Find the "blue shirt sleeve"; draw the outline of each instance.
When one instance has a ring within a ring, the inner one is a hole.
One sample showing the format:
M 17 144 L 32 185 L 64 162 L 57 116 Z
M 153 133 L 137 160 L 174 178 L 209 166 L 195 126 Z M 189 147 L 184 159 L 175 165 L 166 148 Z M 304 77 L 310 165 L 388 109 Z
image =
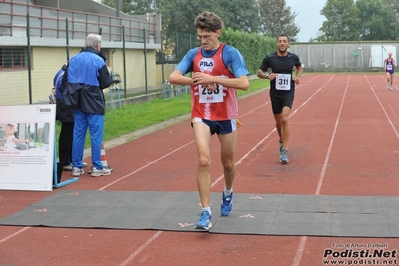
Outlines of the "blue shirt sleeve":
M 226 45 L 224 50 L 223 53 L 223 60 L 228 69 L 234 74 L 236 78 L 241 76 L 245 76 L 249 75 L 249 72 L 246 66 L 245 60 L 244 59 L 240 52 L 235 48 L 231 46 L 227 45 Z
M 187 53 L 179 63 L 176 68 L 176 70 L 179 70 L 184 75 L 188 73 L 193 71 L 193 61 L 199 49 L 199 46 L 188 51 Z
M 64 70 L 60 69 L 56 74 L 53 80 L 53 84 L 55 89 L 56 89 L 56 97 L 57 99 L 61 99 L 62 95 L 61 89 L 62 83 L 64 72 Z

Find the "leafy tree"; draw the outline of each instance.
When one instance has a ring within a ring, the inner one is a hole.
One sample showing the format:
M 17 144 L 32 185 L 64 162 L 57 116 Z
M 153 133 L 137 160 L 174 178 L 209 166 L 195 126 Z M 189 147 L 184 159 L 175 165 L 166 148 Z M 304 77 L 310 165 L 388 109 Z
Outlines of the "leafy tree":
M 241 30 L 249 32 L 257 32 L 260 24 L 260 20 L 258 14 L 258 9 L 257 0 L 249 0 L 245 1 L 239 0 L 222 0 L 218 1 L 206 0 L 199 1 L 185 0 L 120 0 L 120 8 L 122 12 L 133 15 L 142 15 L 148 13 L 158 13 L 162 15 L 163 25 L 165 32 L 182 32 L 186 33 L 193 32 L 193 19 L 200 13 L 207 10 L 212 11 L 219 15 L 222 19 L 226 27 L 231 27 L 237 30 Z M 116 8 L 116 0 L 102 0 L 102 3 L 111 7 Z
M 360 30 L 362 40 L 396 40 L 398 37 L 399 29 L 397 21 L 395 17 L 395 11 L 386 3 L 382 3 L 381 0 L 359 0 L 355 3 L 359 11 L 359 16 L 361 23 L 361 32 Z
M 354 0 L 328 0 L 326 4 L 323 8 L 320 13 L 325 16 L 327 20 L 323 22 L 322 26 L 320 29 L 324 34 L 318 38 L 320 40 L 335 41 L 352 41 L 359 40 L 360 25 L 359 21 L 358 16 L 359 11 L 354 2 Z
M 230 27 L 236 30 L 240 30 L 248 32 L 257 32 L 260 24 L 260 20 L 258 14 L 257 0 L 248 0 L 244 1 L 240 0 L 221 0 L 217 1 L 211 0 L 194 1 L 190 0 L 171 0 L 166 2 L 157 10 L 162 16 L 162 20 L 163 26 L 167 28 L 166 32 L 180 32 L 189 33 L 194 31 L 193 23 L 196 16 L 203 11 L 211 11 L 216 13 L 223 21 L 226 28 Z
M 236 30 L 248 32 L 259 32 L 260 26 L 260 21 L 258 4 L 258 0 L 245 0 L 247 1 L 239 0 L 221 0 L 216 2 L 220 5 L 221 13 L 219 14 L 223 20 L 226 27 L 230 27 Z
M 395 18 L 398 22 L 399 20 L 399 0 L 382 0 L 382 4 L 386 5 L 393 11 L 395 15 Z
M 194 1 L 188 0 L 172 0 L 162 8 L 162 22 L 165 32 L 165 34 L 169 36 L 176 32 L 183 33 L 191 33 L 196 34 L 193 26 L 194 18 L 200 13 L 207 10 L 210 10 L 222 17 L 222 11 L 220 6 L 215 3 L 215 1 L 211 0 Z
M 200 13 L 206 10 L 211 10 L 219 15 L 221 11 L 219 6 L 215 5 L 213 0 L 192 1 L 188 0 L 168 0 L 159 11 L 162 16 L 162 20 L 163 34 L 166 41 L 164 48 L 169 51 L 173 49 L 178 61 L 191 47 L 198 45 L 198 42 L 195 38 L 196 33 L 193 25 L 195 17 Z
M 300 30 L 295 23 L 295 19 L 297 15 L 297 13 L 291 11 L 291 8 L 286 6 L 286 0 L 259 0 L 259 9 L 261 21 L 261 33 L 265 34 L 275 38 L 279 36 L 283 32 L 289 36 L 291 41 L 295 41 L 298 34 Z

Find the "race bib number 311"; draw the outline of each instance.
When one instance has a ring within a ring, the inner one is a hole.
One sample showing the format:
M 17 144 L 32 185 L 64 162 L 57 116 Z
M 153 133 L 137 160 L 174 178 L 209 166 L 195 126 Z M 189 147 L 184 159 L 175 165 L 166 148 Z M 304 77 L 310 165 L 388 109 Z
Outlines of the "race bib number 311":
M 291 74 L 277 74 L 276 79 L 276 89 L 279 90 L 290 90 L 291 88 Z

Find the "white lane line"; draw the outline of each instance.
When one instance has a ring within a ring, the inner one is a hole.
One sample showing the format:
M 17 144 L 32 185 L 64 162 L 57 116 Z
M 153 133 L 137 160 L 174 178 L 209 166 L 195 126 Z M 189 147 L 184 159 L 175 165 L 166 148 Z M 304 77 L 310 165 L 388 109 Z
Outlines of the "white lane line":
M 0 244 L 17 235 L 25 231 L 30 228 L 32 227 L 24 227 L 24 228 L 4 238 L 0 240 Z
M 138 255 L 148 246 L 155 240 L 157 239 L 159 235 L 161 235 L 163 231 L 158 231 L 150 238 L 141 246 L 134 252 L 124 261 L 119 265 L 122 266 L 128 265 L 129 261 L 130 262 Z
M 103 190 L 120 181 L 150 166 L 163 159 L 180 150 L 193 143 L 194 143 L 194 140 L 191 141 L 170 152 L 164 155 L 153 161 L 148 163 L 145 165 L 126 175 L 118 179 L 99 189 L 99 190 Z
M 399 136 L 398 132 L 395 127 L 392 121 L 386 111 L 383 105 L 377 95 L 374 89 L 374 87 L 369 81 L 366 75 L 365 76 L 365 77 L 371 89 L 379 104 L 387 119 L 392 128 L 396 135 L 399 140 Z
M 349 75 L 348 79 L 341 103 L 337 116 L 332 135 L 330 141 L 329 145 L 322 169 L 320 175 L 318 183 L 316 190 L 315 195 L 319 195 L 323 182 L 326 170 L 330 156 L 336 133 L 339 123 L 344 103 L 347 92 L 348 89 L 350 76 Z
M 337 116 L 333 132 L 331 137 L 329 146 L 327 150 L 326 156 L 322 167 L 317 186 L 315 193 L 315 195 L 319 195 L 323 182 L 331 151 L 335 137 L 343 107 L 344 102 L 347 92 L 350 77 L 349 75 L 347 82 L 339 110 Z M 292 266 L 299 266 L 301 262 L 302 258 L 305 248 L 307 240 L 307 236 L 301 236 L 299 245 L 294 257 Z

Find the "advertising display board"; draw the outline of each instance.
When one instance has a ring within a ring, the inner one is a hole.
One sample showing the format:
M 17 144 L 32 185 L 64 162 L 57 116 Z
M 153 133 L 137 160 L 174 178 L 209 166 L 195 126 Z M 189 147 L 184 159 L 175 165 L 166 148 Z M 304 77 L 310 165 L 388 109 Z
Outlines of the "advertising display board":
M 56 105 L 42 104 L 44 105 L 1 106 L 0 108 L 0 189 L 9 190 L 25 190 L 48 191 L 52 190 L 55 154 L 55 121 Z

